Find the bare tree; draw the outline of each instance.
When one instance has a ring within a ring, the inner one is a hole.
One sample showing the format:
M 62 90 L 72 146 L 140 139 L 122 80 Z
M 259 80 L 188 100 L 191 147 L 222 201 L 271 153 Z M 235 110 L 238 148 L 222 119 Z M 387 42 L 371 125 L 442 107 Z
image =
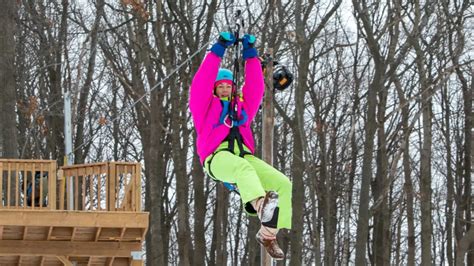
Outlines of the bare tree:
M 0 137 L 0 157 L 5 158 L 18 158 L 18 148 L 16 114 L 15 110 L 17 102 L 15 80 L 15 43 L 16 21 L 18 9 L 17 3 L 13 1 L 3 2 L 0 12 L 0 82 L 1 89 L 0 98 L 1 113 L 0 116 L 0 126 L 2 130 Z M 17 185 L 13 175 L 8 184 L 10 184 L 8 191 L 14 191 Z M 7 178 L 3 178 L 3 170 L 0 174 L 2 178 L 3 188 L 7 191 Z M 15 197 L 11 197 L 11 205 L 15 204 Z M 3 206 L 3 199 L 0 203 Z M 5 191 L 0 191 L 3 195 Z
M 297 225 L 303 223 L 304 195 L 304 175 L 305 163 L 304 159 L 305 155 L 304 151 L 309 149 L 305 146 L 304 127 L 304 98 L 307 91 L 308 77 L 308 71 L 310 63 L 310 51 L 313 43 L 319 35 L 329 20 L 337 10 L 342 1 L 336 1 L 322 17 L 317 27 L 308 34 L 306 32 L 306 26 L 308 22 L 310 12 L 315 8 L 314 2 L 305 4 L 301 1 L 295 1 L 295 30 L 298 56 L 299 72 L 295 92 L 295 114 L 293 120 L 293 137 L 294 135 L 292 166 L 293 188 L 293 215 L 292 224 Z M 292 229 L 291 240 L 291 262 L 294 266 L 302 264 L 302 228 L 296 227 Z M 333 257 L 333 244 L 329 240 L 327 244 L 326 262 L 330 265 L 334 264 Z M 326 228 L 331 228 L 328 212 L 325 216 L 327 219 Z M 327 211 L 329 211 L 329 206 L 325 206 Z M 331 239 L 330 232 L 327 239 Z
M 383 88 L 384 74 L 386 70 L 386 63 L 380 49 L 380 45 L 377 41 L 379 37 L 374 35 L 374 26 L 369 14 L 369 10 L 365 2 L 361 3 L 353 1 L 354 8 L 358 19 L 358 26 L 364 33 L 368 48 L 373 60 L 375 72 L 369 86 L 367 96 L 366 118 L 365 125 L 365 135 L 364 152 L 362 166 L 362 177 L 360 194 L 359 199 L 359 211 L 357 225 L 356 260 L 356 264 L 361 265 L 366 264 L 366 246 L 369 228 L 369 217 L 370 181 L 373 175 L 372 165 L 374 144 L 373 138 L 377 129 L 376 113 L 377 99 L 377 95 Z
M 455 69 L 455 73 L 461 84 L 463 99 L 464 123 L 464 145 L 462 177 L 463 181 L 462 183 L 463 189 L 462 195 L 457 196 L 462 199 L 458 202 L 457 209 L 457 214 L 464 213 L 461 216 L 457 215 L 458 220 L 460 218 L 464 221 L 472 221 L 472 182 L 471 178 L 472 168 L 472 130 L 473 126 L 472 115 L 472 96 L 474 88 L 474 81 L 471 80 L 471 86 L 466 76 L 472 76 L 472 70 L 464 70 L 460 58 L 464 51 L 466 43 L 465 42 L 466 35 L 463 29 L 464 27 L 466 12 L 469 5 L 469 1 L 456 1 L 455 5 L 451 6 L 449 2 L 443 2 L 442 5 L 443 12 L 447 21 L 448 43 L 449 54 Z M 471 223 L 465 222 L 463 231 L 459 225 L 456 228 L 465 232 L 463 237 L 459 238 L 459 233 L 456 234 L 459 245 L 456 251 L 456 265 L 460 265 L 464 264 L 464 257 L 469 245 L 470 250 L 474 248 L 473 240 L 474 236 Z M 448 243 L 447 251 L 449 260 L 451 264 L 453 263 L 452 256 L 452 236 L 451 232 L 452 224 L 452 199 L 454 196 L 454 192 L 452 175 L 450 175 L 448 180 L 449 184 L 447 207 L 451 216 L 447 220 L 447 229 L 450 233 L 447 235 Z M 474 253 L 470 252 L 467 259 L 467 265 L 474 264 Z
M 91 93 L 91 88 L 96 70 L 96 59 L 98 44 L 99 32 L 102 18 L 104 15 L 105 0 L 98 0 L 95 5 L 96 12 L 94 21 L 91 29 L 89 29 L 84 25 L 82 25 L 84 29 L 88 34 L 84 43 L 88 42 L 90 43 L 89 50 L 90 50 L 89 57 L 87 61 L 87 67 L 85 75 L 86 75 L 84 83 L 80 91 L 76 91 L 79 95 L 78 97 L 77 110 L 79 114 L 85 114 L 85 111 L 91 108 L 87 108 L 91 101 L 87 100 Z M 78 115 L 75 124 L 75 135 L 74 142 L 75 152 L 74 159 L 76 164 L 84 163 L 85 158 L 89 148 L 90 148 L 91 142 L 85 143 L 85 133 L 84 135 L 86 115 Z M 79 87 L 78 81 L 76 81 L 78 85 Z
M 2 37 L 0 39 L 0 83 L 2 87 L 0 99 L 1 110 L 0 123 L 2 130 L 1 139 L 1 157 L 6 158 L 18 158 L 18 149 L 16 117 L 15 107 L 17 101 L 15 83 L 15 65 L 14 61 L 15 57 L 15 43 L 16 21 L 18 9 L 18 4 L 12 0 L 7 2 L 3 3 L 0 13 L 0 32 Z

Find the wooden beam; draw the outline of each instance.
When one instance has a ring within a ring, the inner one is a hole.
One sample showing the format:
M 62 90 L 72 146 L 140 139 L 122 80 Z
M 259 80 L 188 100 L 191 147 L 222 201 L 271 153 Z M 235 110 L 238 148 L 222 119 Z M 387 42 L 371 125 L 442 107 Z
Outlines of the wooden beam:
M 115 164 L 108 164 L 109 166 L 107 175 L 108 181 L 108 185 L 107 189 L 109 192 L 108 205 L 107 211 L 115 211 L 116 209 L 116 192 L 115 194 L 116 188 L 116 171 Z
M 25 240 L 27 236 L 28 228 L 28 226 L 24 226 L 23 234 L 22 239 Z
M 49 226 L 72 227 L 93 227 L 144 228 L 148 228 L 148 219 L 149 213 L 145 212 L 96 212 L 66 211 L 36 210 L 22 210 L 7 209 L 0 211 L 0 225 L 31 226 Z
M 36 241 L 14 240 L 0 240 L 0 255 L 3 256 L 21 255 L 36 256 L 89 256 L 112 257 L 130 257 L 131 251 L 141 251 L 141 243 L 137 242 L 81 242 L 59 241 Z
M 57 174 L 56 169 L 57 171 L 57 163 L 54 159 L 49 166 L 48 187 L 49 185 L 48 192 L 48 208 L 51 210 L 56 210 L 56 206 L 57 202 L 56 203 L 57 197 L 56 192 Z
M 64 256 L 57 256 L 57 259 L 60 260 L 63 264 L 63 265 L 67 266 L 71 266 L 73 265 L 71 261 L 67 258 Z
M 64 210 L 65 199 L 65 195 L 66 177 L 64 176 L 64 172 L 61 168 L 57 173 L 57 178 L 59 186 L 59 208 L 57 209 L 62 210 Z M 49 202 L 49 198 L 48 200 L 48 206 L 52 206 L 51 205 Z M 55 210 L 51 208 L 50 208 L 48 209 Z M 51 188 L 52 187 L 48 188 L 51 189 Z
M 122 241 L 124 235 L 126 231 L 126 228 L 122 228 L 121 231 L 119 240 Z
M 42 163 L 56 163 L 56 161 L 54 160 L 40 160 L 22 159 L 0 159 L 0 162 L 5 163 L 37 163 L 41 164 Z
M 106 259 L 106 261 L 105 266 L 112 266 L 115 258 L 114 257 L 110 257 Z
M 107 163 L 105 162 L 101 162 L 97 163 L 93 163 L 81 164 L 76 164 L 67 166 L 63 166 L 60 168 L 66 170 L 77 169 L 82 169 L 87 167 L 96 166 L 101 166 Z
M 71 237 L 71 241 L 74 241 L 75 236 L 77 228 L 78 227 L 74 227 L 72 233 Z
M 53 228 L 51 225 L 48 230 L 47 240 L 50 240 L 52 235 Z
M 4 226 L 0 225 L 0 240 L 4 239 L 3 238 L 3 234 Z
M 103 228 L 99 227 L 96 229 L 95 240 L 93 240 L 97 242 L 100 236 L 100 234 L 102 229 Z
M 135 211 L 142 211 L 141 206 L 141 196 L 142 198 L 141 189 L 141 164 L 136 162 L 135 167 L 134 179 L 135 183 Z
M 7 182 L 7 200 L 6 205 L 9 209 L 11 202 L 11 165 L 12 164 L 8 163 Z

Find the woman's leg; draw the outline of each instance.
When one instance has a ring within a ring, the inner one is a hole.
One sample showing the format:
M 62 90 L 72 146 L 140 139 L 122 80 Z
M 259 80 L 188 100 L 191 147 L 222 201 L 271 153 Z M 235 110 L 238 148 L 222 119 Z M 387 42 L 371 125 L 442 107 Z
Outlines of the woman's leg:
M 284 228 L 291 229 L 292 213 L 292 204 L 291 200 L 292 196 L 292 184 L 290 180 L 283 174 L 262 160 L 252 155 L 245 155 L 244 159 L 245 158 L 250 164 L 256 172 L 265 191 L 276 191 L 278 194 L 278 205 L 279 209 L 278 218 L 277 228 Z
M 211 176 L 220 181 L 236 184 L 239 190 L 242 202 L 246 203 L 265 196 L 265 191 L 255 170 L 247 160 L 236 155 L 228 151 L 224 150 L 216 153 L 213 158 L 211 156 L 205 160 L 205 168 L 207 172 L 211 174 Z

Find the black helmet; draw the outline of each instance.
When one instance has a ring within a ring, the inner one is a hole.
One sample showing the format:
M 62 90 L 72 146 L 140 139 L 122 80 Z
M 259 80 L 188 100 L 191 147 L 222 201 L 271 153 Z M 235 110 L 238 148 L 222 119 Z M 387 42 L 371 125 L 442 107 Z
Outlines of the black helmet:
M 287 67 L 281 64 L 277 61 L 273 61 L 274 68 L 273 71 L 273 87 L 278 90 L 283 90 L 290 86 L 294 79 L 293 74 L 289 71 Z M 265 73 L 267 64 L 271 59 L 266 53 L 265 55 L 259 58 L 261 62 L 262 67 Z
M 284 65 L 278 64 L 274 67 L 273 76 L 273 84 L 274 88 L 279 90 L 283 90 L 289 87 L 293 80 L 293 75 Z

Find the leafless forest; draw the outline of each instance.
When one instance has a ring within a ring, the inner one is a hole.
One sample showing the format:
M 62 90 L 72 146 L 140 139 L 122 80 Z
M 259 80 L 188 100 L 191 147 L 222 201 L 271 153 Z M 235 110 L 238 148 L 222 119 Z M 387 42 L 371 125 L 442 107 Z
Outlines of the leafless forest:
M 0 10 L 0 60 L 1 108 L 0 117 L 2 157 L 56 159 L 62 165 L 64 154 L 63 91 L 71 91 L 73 98 L 73 144 L 75 163 L 115 160 L 139 161 L 143 164 L 144 206 L 150 213 L 150 226 L 146 241 L 146 265 L 259 265 L 260 248 L 254 238 L 259 225 L 256 219 L 249 219 L 242 210 L 238 197 L 204 175 L 194 148 L 194 132 L 188 108 L 189 84 L 211 43 L 234 22 L 233 14 L 240 9 L 245 20 L 245 31 L 257 36 L 257 47 L 261 55 L 272 47 L 275 59 L 294 72 L 295 81 L 287 91 L 275 92 L 274 165 L 290 177 L 293 183 L 293 229 L 280 235 L 279 241 L 287 255 L 285 265 L 474 265 L 473 182 L 471 175 L 473 146 L 472 94 L 474 89 L 474 10 L 469 0 L 409 1 L 277 0 L 235 1 L 201 0 L 190 1 L 130 0 L 2 0 Z M 261 121 L 260 117 L 254 127 L 258 149 L 261 154 Z M 232 53 L 228 51 L 226 61 L 229 67 Z

